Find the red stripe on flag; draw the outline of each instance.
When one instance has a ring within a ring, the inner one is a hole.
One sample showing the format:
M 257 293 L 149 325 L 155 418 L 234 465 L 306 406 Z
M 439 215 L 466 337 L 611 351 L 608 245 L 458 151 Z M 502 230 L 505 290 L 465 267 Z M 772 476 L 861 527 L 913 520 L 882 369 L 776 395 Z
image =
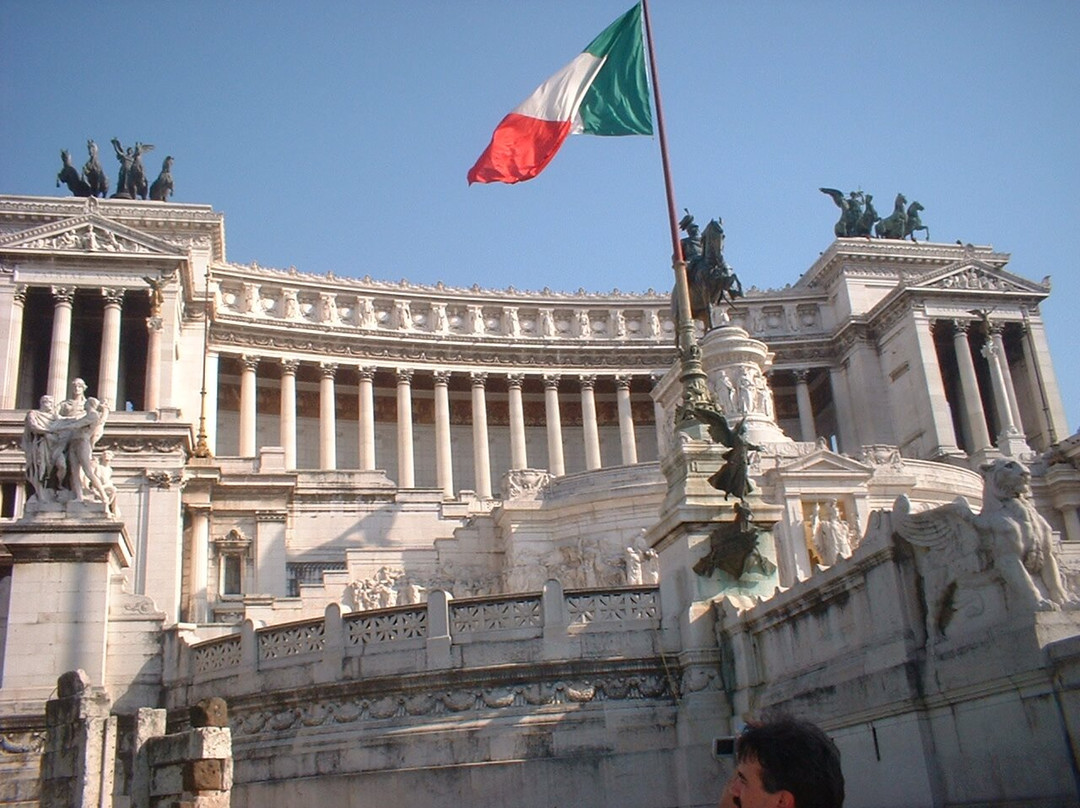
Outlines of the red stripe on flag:
M 571 131 L 571 121 L 546 121 L 510 112 L 500 123 L 494 133 L 490 144 L 467 175 L 469 184 L 499 182 L 511 184 L 531 179 L 539 174 L 555 155 Z

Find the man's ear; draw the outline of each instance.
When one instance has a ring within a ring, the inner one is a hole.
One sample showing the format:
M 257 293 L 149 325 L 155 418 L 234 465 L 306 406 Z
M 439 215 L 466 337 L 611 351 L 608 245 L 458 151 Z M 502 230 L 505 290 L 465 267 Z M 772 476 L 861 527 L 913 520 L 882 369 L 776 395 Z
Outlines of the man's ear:
M 785 790 L 780 790 L 778 793 L 778 800 L 776 804 L 776 808 L 797 808 L 795 798 L 792 792 Z

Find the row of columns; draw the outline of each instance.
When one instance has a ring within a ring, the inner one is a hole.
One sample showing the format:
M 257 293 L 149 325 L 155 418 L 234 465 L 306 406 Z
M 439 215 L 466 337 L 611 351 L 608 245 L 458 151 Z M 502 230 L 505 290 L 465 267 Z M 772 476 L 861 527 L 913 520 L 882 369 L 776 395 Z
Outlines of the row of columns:
M 112 409 L 116 409 L 120 362 L 121 316 L 125 289 L 100 287 L 104 305 L 97 388 L 93 393 Z M 46 393 L 57 401 L 67 397 L 70 362 L 75 287 L 51 286 L 54 305 Z M 8 369 L 0 407 L 8 409 L 16 407 L 17 373 L 21 356 L 21 339 L 27 288 L 19 286 L 13 297 L 10 335 L 6 359 Z M 160 405 L 160 361 L 162 329 L 162 318 L 153 313 L 147 320 L 148 335 L 146 375 L 143 410 L 156 410 Z
M 492 496 L 486 389 L 488 373 L 470 371 L 474 484 L 477 495 L 485 499 Z M 415 487 L 414 445 L 412 410 L 412 369 L 397 369 L 396 374 L 398 486 L 405 488 Z M 448 498 L 454 495 L 451 448 L 449 383 L 451 371 L 434 371 L 435 439 L 437 485 Z M 322 469 L 336 469 L 335 378 L 339 365 L 322 361 L 320 368 L 319 464 Z M 239 455 L 248 457 L 256 455 L 256 385 L 259 356 L 241 356 Z M 284 450 L 286 468 L 295 468 L 297 459 L 296 390 L 297 359 L 281 359 L 280 439 Z M 375 470 L 374 367 L 360 367 L 358 389 L 359 469 Z M 560 374 L 543 375 L 549 472 L 556 476 L 565 475 L 565 468 L 558 389 Z M 522 394 L 524 374 L 507 374 L 508 391 L 511 469 L 529 468 Z M 586 470 L 601 468 L 600 440 L 594 391 L 596 376 L 583 374 L 580 378 Z M 631 411 L 629 375 L 615 376 L 617 406 L 622 464 L 637 464 L 636 434 Z
M 1012 376 L 1006 356 L 1002 324 L 990 322 L 987 336 L 980 352 L 987 362 L 995 411 L 997 415 L 999 433 L 996 437 L 996 444 L 1000 451 L 1009 455 L 1027 449 L 1022 418 Z M 983 325 L 977 321 L 954 320 L 941 322 L 952 330 L 952 338 L 959 371 L 960 423 L 963 436 L 971 454 L 983 452 L 995 445 L 989 433 L 975 366 L 968 335 L 971 329 Z M 1026 328 L 1023 346 L 1028 367 L 1034 366 Z

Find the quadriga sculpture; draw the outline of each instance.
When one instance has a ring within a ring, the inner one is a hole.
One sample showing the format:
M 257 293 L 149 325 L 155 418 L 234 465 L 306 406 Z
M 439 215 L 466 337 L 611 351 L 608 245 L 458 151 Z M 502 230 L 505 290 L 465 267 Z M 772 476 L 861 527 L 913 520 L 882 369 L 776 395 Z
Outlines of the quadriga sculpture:
M 903 494 L 895 501 L 891 522 L 894 532 L 916 547 L 917 566 L 923 578 L 928 611 L 928 630 L 942 636 L 954 615 L 978 604 L 978 589 L 998 581 L 1004 583 L 1007 608 L 1043 611 L 1080 608 L 1080 602 L 1066 591 L 1055 554 L 1051 527 L 1030 502 L 1030 471 L 1018 461 L 999 458 L 981 467 L 984 480 L 982 510 L 976 515 L 962 496 L 950 504 L 912 514 L 909 500 Z

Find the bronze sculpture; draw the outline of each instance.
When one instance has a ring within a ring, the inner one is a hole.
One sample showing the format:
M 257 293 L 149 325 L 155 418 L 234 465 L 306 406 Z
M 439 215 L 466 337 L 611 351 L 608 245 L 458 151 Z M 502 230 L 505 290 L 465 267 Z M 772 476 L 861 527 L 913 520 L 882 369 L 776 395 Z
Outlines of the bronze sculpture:
M 163 162 L 161 172 L 158 177 L 151 185 L 149 191 L 149 198 L 154 201 L 158 201 L 165 202 L 173 192 L 173 179 L 171 173 L 171 169 L 173 162 L 172 156 L 167 156 Z
M 57 176 L 56 187 L 64 183 L 75 197 L 87 197 L 91 196 L 91 191 L 90 187 L 82 178 L 72 163 L 70 153 L 66 150 L 61 150 L 61 155 L 63 166 Z
M 90 189 L 90 196 L 103 197 L 107 196 L 109 181 L 100 163 L 98 148 L 94 140 L 88 140 L 87 145 L 89 157 L 82 170 L 82 177 Z
M 702 322 L 706 330 L 712 329 L 711 307 L 722 302 L 725 297 L 731 302 L 743 295 L 742 283 L 723 257 L 725 237 L 721 219 L 711 219 L 702 235 L 692 216 L 688 211 L 678 225 L 687 235 L 681 241 L 686 268 L 691 306 L 691 316 Z

